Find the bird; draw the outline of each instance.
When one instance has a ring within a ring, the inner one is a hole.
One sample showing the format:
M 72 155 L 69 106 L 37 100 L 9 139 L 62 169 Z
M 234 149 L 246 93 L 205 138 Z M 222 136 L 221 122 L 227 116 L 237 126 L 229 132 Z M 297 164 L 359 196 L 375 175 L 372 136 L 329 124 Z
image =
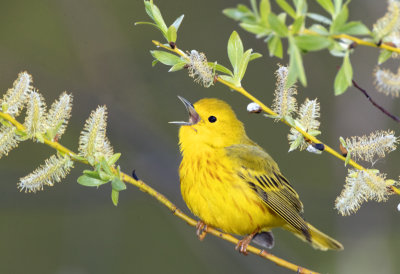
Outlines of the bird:
M 205 238 L 207 226 L 215 228 L 227 233 L 244 236 L 237 244 L 235 248 L 241 253 L 247 255 L 247 247 L 252 241 L 263 247 L 270 248 L 274 247 L 274 238 L 271 229 L 281 227 L 319 250 L 343 250 L 342 244 L 318 230 L 303 218 L 303 205 L 297 193 L 289 182 L 282 174 L 277 164 L 269 154 L 247 136 L 243 123 L 237 119 L 236 115 L 228 103 L 216 98 L 204 98 L 193 104 L 181 96 L 177 96 L 184 105 L 189 115 L 189 121 L 175 121 L 170 123 L 180 125 L 179 134 L 179 145 L 182 158 L 179 168 L 180 185 L 182 197 L 191 212 L 199 218 L 196 232 L 201 240 Z

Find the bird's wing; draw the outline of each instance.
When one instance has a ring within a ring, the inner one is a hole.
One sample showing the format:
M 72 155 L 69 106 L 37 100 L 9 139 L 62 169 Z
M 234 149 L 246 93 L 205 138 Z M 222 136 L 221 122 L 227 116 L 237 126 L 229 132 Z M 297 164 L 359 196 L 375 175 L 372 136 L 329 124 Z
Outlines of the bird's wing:
M 264 201 L 266 205 L 287 222 L 292 227 L 302 233 L 308 238 L 309 236 L 309 230 L 307 225 L 301 215 L 303 211 L 303 206 L 296 192 L 284 176 L 280 172 L 279 168 L 270 155 L 263 150 L 259 146 L 255 145 L 240 144 L 231 146 L 226 148 L 228 158 L 233 161 L 233 166 L 238 170 L 234 170 L 243 181 L 245 183 L 257 193 L 260 198 Z

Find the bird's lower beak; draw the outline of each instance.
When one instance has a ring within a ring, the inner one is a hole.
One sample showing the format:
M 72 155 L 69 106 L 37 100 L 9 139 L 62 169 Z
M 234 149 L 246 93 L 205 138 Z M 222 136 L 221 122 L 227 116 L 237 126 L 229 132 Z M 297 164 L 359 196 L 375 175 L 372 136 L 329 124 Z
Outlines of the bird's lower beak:
M 200 120 L 200 117 L 194 108 L 194 107 L 189 101 L 184 98 L 180 96 L 177 97 L 182 101 L 182 102 L 186 108 L 186 109 L 188 112 L 189 116 L 189 120 L 188 122 L 180 121 L 172 121 L 168 123 L 170 123 L 180 125 L 193 125 L 197 124 Z

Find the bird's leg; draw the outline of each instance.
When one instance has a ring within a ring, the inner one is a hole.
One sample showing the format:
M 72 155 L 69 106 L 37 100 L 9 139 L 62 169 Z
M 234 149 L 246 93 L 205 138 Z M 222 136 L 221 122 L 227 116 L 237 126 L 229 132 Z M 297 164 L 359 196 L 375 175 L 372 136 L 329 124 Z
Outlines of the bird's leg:
M 250 243 L 255 235 L 259 232 L 259 229 L 258 229 L 251 234 L 247 236 L 238 242 L 235 248 L 237 250 L 241 253 L 245 255 L 248 255 L 247 248 Z
M 207 233 L 207 226 L 204 222 L 200 220 L 200 221 L 197 222 L 196 229 L 196 233 L 200 241 L 202 241 L 205 237 Z

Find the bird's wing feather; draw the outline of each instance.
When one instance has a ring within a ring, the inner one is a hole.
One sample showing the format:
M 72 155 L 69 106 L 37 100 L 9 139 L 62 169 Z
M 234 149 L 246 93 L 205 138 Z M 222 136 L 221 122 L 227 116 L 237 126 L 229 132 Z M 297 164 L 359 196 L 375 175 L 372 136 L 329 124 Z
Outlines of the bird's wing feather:
M 308 238 L 309 234 L 309 230 L 307 225 L 301 215 L 303 211 L 303 206 L 297 193 L 286 179 L 280 172 L 279 168 L 270 155 L 263 150 L 259 146 L 255 145 L 240 144 L 231 146 L 226 148 L 226 152 L 229 158 L 235 163 L 231 166 L 238 167 L 235 171 L 238 175 L 249 187 L 253 189 L 268 207 L 295 229 L 304 234 Z

